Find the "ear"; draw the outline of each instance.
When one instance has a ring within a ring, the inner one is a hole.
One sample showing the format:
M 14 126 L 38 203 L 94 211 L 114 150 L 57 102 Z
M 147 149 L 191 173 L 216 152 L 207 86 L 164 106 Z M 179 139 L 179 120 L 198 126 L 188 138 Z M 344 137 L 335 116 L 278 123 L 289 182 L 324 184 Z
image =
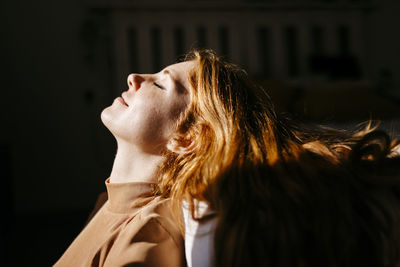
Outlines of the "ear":
M 194 151 L 196 147 L 194 140 L 190 139 L 176 140 L 175 138 L 171 138 L 167 144 L 167 149 L 174 153 L 179 154 L 186 154 L 190 153 Z

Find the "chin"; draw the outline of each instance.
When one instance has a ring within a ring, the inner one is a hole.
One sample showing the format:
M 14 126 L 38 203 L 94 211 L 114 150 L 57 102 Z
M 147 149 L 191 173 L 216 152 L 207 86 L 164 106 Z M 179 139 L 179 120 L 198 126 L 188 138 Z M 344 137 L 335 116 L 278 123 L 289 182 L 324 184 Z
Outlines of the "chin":
M 103 124 L 111 133 L 113 133 L 112 128 L 113 128 L 112 123 L 114 119 L 112 115 L 111 108 L 112 107 L 107 107 L 101 112 L 100 117 Z
M 108 107 L 104 109 L 103 110 L 100 115 L 101 120 L 103 124 L 107 127 L 107 123 L 109 120 L 109 114 L 107 114 L 108 112 L 109 107 Z
M 121 122 L 118 119 L 118 115 L 112 107 L 113 106 L 109 106 L 102 111 L 100 115 L 101 120 L 103 124 L 117 140 L 122 138 L 120 137 L 124 135 L 124 128 L 120 126 Z

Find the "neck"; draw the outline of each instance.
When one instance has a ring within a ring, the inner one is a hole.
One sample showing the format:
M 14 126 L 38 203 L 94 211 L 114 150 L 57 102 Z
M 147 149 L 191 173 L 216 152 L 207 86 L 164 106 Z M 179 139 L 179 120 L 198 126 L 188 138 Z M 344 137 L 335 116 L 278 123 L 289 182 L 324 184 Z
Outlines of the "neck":
M 132 145 L 124 142 L 118 142 L 118 147 L 112 170 L 110 177 L 110 183 L 135 182 L 146 182 L 157 183 L 158 181 L 157 177 L 156 177 L 159 166 L 162 162 L 163 158 L 160 153 L 156 154 L 147 153 L 139 150 Z

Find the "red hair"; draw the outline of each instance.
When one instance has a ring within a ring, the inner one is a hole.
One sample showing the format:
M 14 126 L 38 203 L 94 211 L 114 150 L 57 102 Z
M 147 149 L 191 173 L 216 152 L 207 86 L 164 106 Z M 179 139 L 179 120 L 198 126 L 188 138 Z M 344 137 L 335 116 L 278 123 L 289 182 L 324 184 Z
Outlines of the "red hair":
M 174 142 L 184 148 L 183 153 L 166 152 L 166 160 L 160 171 L 160 192 L 171 198 L 175 211 L 179 213 L 182 200 L 188 201 L 193 215 L 195 211 L 194 200 L 205 200 L 217 212 L 218 223 L 215 235 L 215 266 L 398 266 L 400 246 L 400 201 L 399 156 L 395 151 L 400 148 L 397 140 L 392 141 L 387 134 L 369 125 L 361 131 L 349 132 L 319 127 L 301 125 L 277 115 L 270 99 L 263 89 L 252 83 L 245 71 L 219 58 L 210 49 L 190 52 L 185 60 L 195 61 L 196 66 L 189 75 L 191 102 L 190 106 L 179 121 Z

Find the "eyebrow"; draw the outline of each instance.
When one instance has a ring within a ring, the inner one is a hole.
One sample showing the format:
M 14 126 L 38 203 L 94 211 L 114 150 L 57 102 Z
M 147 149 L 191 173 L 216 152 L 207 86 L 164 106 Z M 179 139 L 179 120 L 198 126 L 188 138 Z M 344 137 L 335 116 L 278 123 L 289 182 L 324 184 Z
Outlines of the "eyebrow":
M 172 75 L 169 70 L 164 70 L 163 73 L 164 75 L 168 75 L 173 81 L 174 82 L 176 83 L 176 81 L 174 77 Z
M 188 89 L 187 89 L 179 82 L 174 78 L 170 71 L 166 69 L 162 72 L 164 75 L 168 75 L 174 83 L 175 84 L 178 91 L 187 93 L 188 91 Z

